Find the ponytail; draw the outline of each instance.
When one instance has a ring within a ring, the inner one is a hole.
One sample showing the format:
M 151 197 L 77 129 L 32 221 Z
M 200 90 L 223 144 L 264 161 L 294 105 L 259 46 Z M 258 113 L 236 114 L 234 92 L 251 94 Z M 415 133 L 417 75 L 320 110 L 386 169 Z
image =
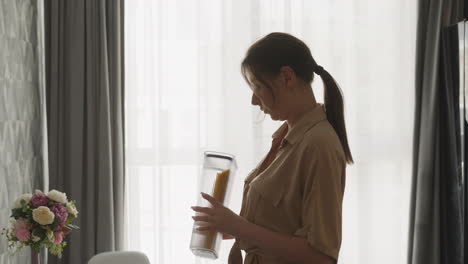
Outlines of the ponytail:
M 335 130 L 339 138 L 345 154 L 346 163 L 350 164 L 354 162 L 351 153 L 348 142 L 344 119 L 343 98 L 340 88 L 334 79 L 329 73 L 316 63 L 309 49 L 305 43 L 299 39 L 287 33 L 273 32 L 255 42 L 248 50 L 246 56 L 242 62 L 241 67 L 242 74 L 247 82 L 249 82 L 246 73 L 251 71 L 260 81 L 266 76 L 274 76 L 278 74 L 282 66 L 290 66 L 298 77 L 307 83 L 312 83 L 314 78 L 314 73 L 321 76 L 324 86 L 324 95 L 326 115 L 328 120 Z
M 328 121 L 332 125 L 336 132 L 340 140 L 342 146 L 345 153 L 346 162 L 351 165 L 354 161 L 349 147 L 346 130 L 344 116 L 344 105 L 342 92 L 339 86 L 333 77 L 325 70 L 320 66 L 318 65 L 314 67 L 314 72 L 319 75 L 322 79 L 324 87 L 324 97 L 326 113 Z

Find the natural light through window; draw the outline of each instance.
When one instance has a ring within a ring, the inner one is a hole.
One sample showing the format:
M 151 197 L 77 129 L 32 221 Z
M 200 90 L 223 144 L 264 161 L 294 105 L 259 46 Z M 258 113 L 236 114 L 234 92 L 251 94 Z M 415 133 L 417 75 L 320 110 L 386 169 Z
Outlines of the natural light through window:
M 248 47 L 257 39 L 273 31 L 289 32 L 307 43 L 318 63 L 326 67 L 339 83 L 344 93 L 346 117 L 349 141 L 356 163 L 348 169 L 343 215 L 343 241 L 340 254 L 340 263 L 353 264 L 386 264 L 405 263 L 406 256 L 408 211 L 411 171 L 411 154 L 413 119 L 414 47 L 406 45 L 415 42 L 416 17 L 416 4 L 405 0 L 387 0 L 383 1 L 355 0 L 319 1 L 253 0 L 194 1 L 190 0 L 125 0 L 125 79 L 127 198 L 127 249 L 146 252 L 152 263 L 226 263 L 232 241 L 223 241 L 219 260 L 213 261 L 195 258 L 189 248 L 193 221 L 190 206 L 196 204 L 197 186 L 203 151 L 208 150 L 227 152 L 236 155 L 238 169 L 229 207 L 239 213 L 244 178 L 267 152 L 271 143 L 271 135 L 280 124 L 260 114 L 258 108 L 251 105 L 251 91 L 240 74 L 240 64 Z M 312 85 L 319 101 L 323 100 L 321 79 L 317 78 Z

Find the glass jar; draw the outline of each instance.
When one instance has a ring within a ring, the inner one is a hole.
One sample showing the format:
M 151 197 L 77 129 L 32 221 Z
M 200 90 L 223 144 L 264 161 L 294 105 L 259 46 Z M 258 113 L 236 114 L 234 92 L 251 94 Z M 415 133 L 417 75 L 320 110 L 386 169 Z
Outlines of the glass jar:
M 211 204 L 201 196 L 200 192 L 206 193 L 212 196 L 218 201 L 224 205 L 228 204 L 228 201 L 234 180 L 235 173 L 237 169 L 237 165 L 234 156 L 230 154 L 210 151 L 206 151 L 204 154 L 204 160 L 199 185 L 198 196 L 196 206 L 211 207 Z M 222 240 L 222 234 L 214 231 L 198 231 L 197 228 L 208 224 L 205 222 L 195 221 L 193 226 L 191 239 L 190 248 L 194 255 L 205 258 L 216 259 L 218 258 L 220 244 Z M 205 215 L 202 213 L 198 213 L 197 211 L 196 215 Z

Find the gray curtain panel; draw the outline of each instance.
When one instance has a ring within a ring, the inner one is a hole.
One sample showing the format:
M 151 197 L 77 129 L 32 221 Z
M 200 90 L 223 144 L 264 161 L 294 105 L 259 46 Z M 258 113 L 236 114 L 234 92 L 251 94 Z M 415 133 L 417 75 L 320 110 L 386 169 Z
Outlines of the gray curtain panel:
M 441 213 L 440 217 L 441 221 L 441 253 L 442 263 L 464 264 L 463 242 L 464 240 L 463 236 L 464 224 L 462 167 L 461 144 L 461 124 L 460 114 L 459 51 L 458 28 L 456 25 L 442 29 L 442 45 L 441 60 L 440 64 L 442 73 L 440 87 L 440 130 L 440 174 L 442 177 L 440 181 L 440 201 Z
M 51 256 L 50 263 L 84 264 L 95 254 L 106 251 L 119 250 L 123 248 L 124 211 L 124 127 L 123 12 L 123 0 L 46 0 L 45 5 L 46 86 L 49 154 L 50 188 L 66 192 L 69 198 L 76 200 L 80 212 L 77 223 L 81 228 L 71 234 L 68 245 L 61 260 Z
M 416 102 L 414 136 L 413 180 L 412 185 L 408 251 L 408 264 L 432 264 L 447 263 L 454 264 L 463 263 L 463 257 L 460 251 L 456 248 L 460 242 L 454 235 L 446 236 L 446 232 L 456 230 L 457 226 L 449 226 L 449 224 L 459 223 L 458 219 L 452 222 L 451 217 L 459 217 L 457 210 L 457 198 L 451 197 L 449 191 L 458 188 L 452 184 L 458 184 L 456 164 L 447 159 L 447 155 L 453 154 L 453 148 L 449 148 L 447 144 L 453 142 L 446 138 L 453 135 L 452 131 L 446 131 L 447 126 L 455 126 L 451 122 L 454 118 L 450 103 L 452 92 L 448 90 L 446 86 L 444 60 L 442 49 L 442 29 L 448 25 L 458 22 L 462 18 L 463 6 L 463 0 L 420 0 L 418 10 L 417 40 L 416 47 Z M 445 215 L 452 212 L 454 215 Z M 449 203 L 454 207 L 448 207 Z

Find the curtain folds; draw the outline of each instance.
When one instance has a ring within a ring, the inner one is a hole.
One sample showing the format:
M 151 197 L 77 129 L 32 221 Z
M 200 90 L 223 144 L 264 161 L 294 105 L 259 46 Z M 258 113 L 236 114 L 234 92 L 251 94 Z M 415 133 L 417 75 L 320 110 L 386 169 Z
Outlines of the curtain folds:
M 77 220 L 80 230 L 72 233 L 64 254 L 63 262 L 72 264 L 85 263 L 94 255 L 99 252 L 123 249 L 125 168 L 124 147 L 124 129 L 123 26 L 123 0 L 85 0 L 50 0 L 45 3 L 46 81 L 49 158 L 50 188 L 66 192 L 69 199 L 76 200 L 80 213 Z M 58 259 L 51 257 L 52 263 L 58 263 Z
M 449 27 L 442 30 L 442 50 L 441 54 L 442 60 L 440 66 L 443 73 L 441 80 L 440 107 L 440 127 L 442 128 L 440 134 L 440 150 L 441 174 L 444 178 L 440 180 L 441 223 L 442 263 L 455 263 L 464 264 L 464 258 L 463 247 L 464 223 L 462 166 L 461 145 L 461 133 L 459 75 L 459 40 L 457 36 L 458 27 Z
M 416 58 L 416 102 L 414 134 L 413 177 L 411 198 L 410 221 L 408 251 L 408 264 L 463 263 L 462 242 L 462 192 L 457 161 L 459 154 L 457 143 L 457 129 L 459 125 L 458 108 L 458 91 L 455 87 L 458 78 L 455 72 L 454 61 L 459 60 L 451 48 L 456 44 L 446 38 L 442 41 L 445 27 L 461 20 L 463 8 L 463 1 L 457 0 L 436 0 L 426 1 L 419 1 Z

